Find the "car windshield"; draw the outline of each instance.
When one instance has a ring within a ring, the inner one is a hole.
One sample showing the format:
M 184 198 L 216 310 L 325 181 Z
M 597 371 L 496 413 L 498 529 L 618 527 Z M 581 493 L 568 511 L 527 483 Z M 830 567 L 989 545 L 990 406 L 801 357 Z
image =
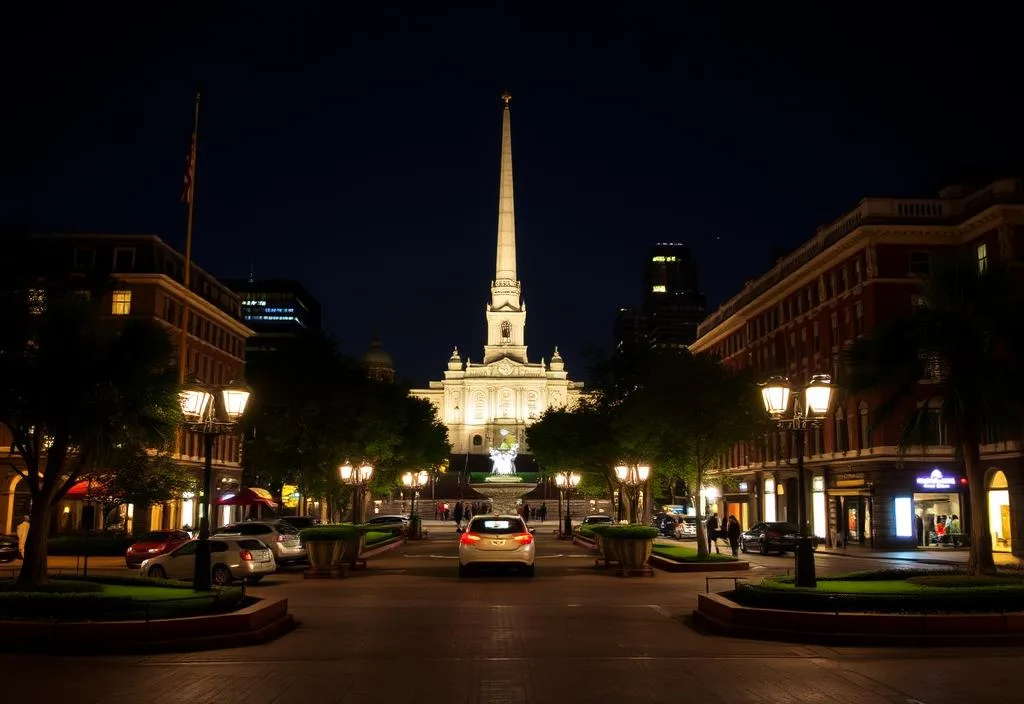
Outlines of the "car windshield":
M 525 533 L 526 529 L 521 519 L 515 518 L 485 518 L 483 519 L 474 519 L 469 529 L 470 533 L 487 534 Z
M 794 533 L 798 532 L 798 528 L 792 524 L 781 522 L 772 522 L 764 524 L 766 528 L 771 530 L 784 532 L 787 533 Z

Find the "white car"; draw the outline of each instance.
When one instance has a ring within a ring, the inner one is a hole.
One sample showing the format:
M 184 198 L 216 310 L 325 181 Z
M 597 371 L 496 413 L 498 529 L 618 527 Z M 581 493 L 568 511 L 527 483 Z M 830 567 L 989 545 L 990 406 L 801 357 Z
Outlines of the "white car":
M 259 539 L 228 536 L 210 538 L 211 564 L 211 579 L 214 584 L 226 585 L 236 580 L 242 580 L 256 584 L 267 574 L 273 573 L 277 568 L 272 551 Z M 194 578 L 195 558 L 198 541 L 192 540 L 170 552 L 144 561 L 140 568 L 140 575 L 155 578 L 190 581 Z
M 492 516 L 474 516 L 460 537 L 459 544 L 459 577 L 465 577 L 472 568 L 484 566 L 503 566 L 519 568 L 527 577 L 533 577 L 535 573 L 535 561 L 536 547 L 533 533 L 528 529 L 521 517 L 513 515 L 494 515 Z

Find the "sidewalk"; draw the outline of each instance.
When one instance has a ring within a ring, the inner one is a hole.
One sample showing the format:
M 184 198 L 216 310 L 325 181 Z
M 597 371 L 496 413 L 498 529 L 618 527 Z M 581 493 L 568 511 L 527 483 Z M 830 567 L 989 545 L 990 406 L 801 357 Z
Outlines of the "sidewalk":
M 883 560 L 896 560 L 924 564 L 958 566 L 966 566 L 970 552 L 966 548 L 930 549 L 895 551 L 885 551 L 859 547 L 835 548 L 820 546 L 816 550 L 816 554 Z M 994 553 L 996 566 L 1024 567 L 1024 561 L 1008 553 Z

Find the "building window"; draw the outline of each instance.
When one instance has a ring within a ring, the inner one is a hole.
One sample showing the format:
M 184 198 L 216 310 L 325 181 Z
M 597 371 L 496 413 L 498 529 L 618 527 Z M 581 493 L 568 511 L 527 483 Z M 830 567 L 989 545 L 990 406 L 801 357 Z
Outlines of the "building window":
M 909 257 L 909 270 L 912 275 L 927 276 L 931 274 L 931 257 L 929 252 L 910 252 Z
M 88 247 L 76 247 L 74 254 L 74 269 L 89 269 L 93 267 L 95 262 L 95 249 Z
M 500 326 L 501 338 L 506 341 L 511 339 L 511 324 L 507 321 L 503 321 Z
M 863 312 L 863 306 L 861 301 L 856 302 L 854 307 L 855 315 L 854 319 L 855 323 L 855 335 L 860 336 L 864 334 Z
M 813 350 L 816 354 L 820 352 L 820 343 L 819 326 L 819 322 L 815 321 L 813 324 L 812 336 L 813 342 Z
M 976 249 L 978 270 L 980 274 L 984 274 L 987 269 L 987 245 L 983 243 L 978 245 Z
M 801 329 L 800 351 L 800 355 L 802 359 L 806 359 L 808 355 L 807 344 L 807 331 L 805 327 Z
M 854 261 L 854 276 L 855 284 L 862 284 L 862 270 L 861 261 L 859 257 Z
M 840 291 L 845 292 L 849 287 L 849 283 L 848 268 L 844 265 L 841 269 L 841 287 Z
M 42 314 L 46 308 L 47 297 L 46 290 L 33 288 L 28 290 L 27 300 L 29 312 L 34 315 Z
M 477 447 L 482 446 L 482 436 L 478 434 L 472 436 L 472 446 Z
M 834 419 L 835 441 L 834 447 L 836 452 L 846 452 L 849 448 L 849 438 L 842 407 L 836 413 Z
M 941 408 L 929 408 L 925 417 L 924 439 L 927 446 L 944 446 L 949 444 L 945 425 L 942 420 L 941 413 Z
M 839 343 L 839 333 L 838 314 L 834 312 L 830 315 L 831 331 L 831 344 L 833 347 L 837 347 Z
M 655 293 L 665 293 L 666 291 L 666 286 L 664 285 L 653 285 L 652 288 L 652 292 Z
M 114 252 L 113 269 L 116 272 L 121 272 L 132 271 L 135 266 L 135 248 L 115 248 Z
M 927 306 L 927 301 L 924 295 L 915 294 L 911 296 L 911 304 L 913 312 L 917 312 Z
M 131 291 L 127 290 L 113 291 L 112 315 L 129 315 L 131 306 Z

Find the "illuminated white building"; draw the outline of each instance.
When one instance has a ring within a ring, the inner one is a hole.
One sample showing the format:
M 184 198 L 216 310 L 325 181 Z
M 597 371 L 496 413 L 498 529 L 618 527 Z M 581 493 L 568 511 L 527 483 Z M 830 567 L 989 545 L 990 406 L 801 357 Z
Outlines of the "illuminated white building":
M 525 449 L 525 428 L 547 409 L 571 406 L 578 400 L 583 383 L 569 381 L 563 360 L 556 347 L 549 364 L 529 361 L 525 339 L 526 307 L 521 298 L 521 284 L 517 278 L 509 94 L 503 95 L 502 138 L 496 268 L 491 287 L 491 298 L 486 310 L 487 338 L 482 361 L 463 360 L 456 346 L 452 353 L 443 380 L 430 382 L 427 389 L 413 389 L 410 393 L 433 403 L 440 419 L 447 426 L 453 454 L 486 454 L 502 441 L 500 431 L 505 430 Z

